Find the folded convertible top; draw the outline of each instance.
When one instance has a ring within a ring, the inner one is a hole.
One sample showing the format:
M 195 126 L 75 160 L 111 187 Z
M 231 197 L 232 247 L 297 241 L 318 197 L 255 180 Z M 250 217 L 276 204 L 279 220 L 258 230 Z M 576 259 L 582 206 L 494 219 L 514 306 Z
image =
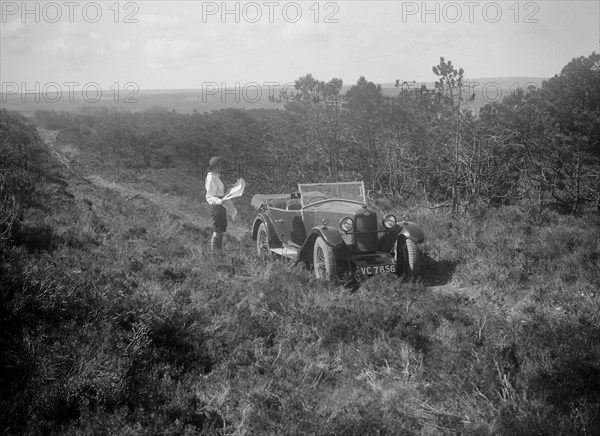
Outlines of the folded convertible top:
M 287 194 L 256 194 L 252 197 L 251 204 L 254 208 L 258 210 L 261 205 L 265 204 L 268 200 L 285 199 L 291 199 L 291 194 Z

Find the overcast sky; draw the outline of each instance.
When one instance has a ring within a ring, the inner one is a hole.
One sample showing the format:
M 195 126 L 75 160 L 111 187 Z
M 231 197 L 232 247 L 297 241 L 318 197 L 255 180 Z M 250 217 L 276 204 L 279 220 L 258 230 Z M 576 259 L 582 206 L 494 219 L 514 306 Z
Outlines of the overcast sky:
M 347 84 L 353 84 L 361 75 L 377 83 L 389 83 L 397 80 L 433 81 L 432 67 L 443 56 L 464 69 L 469 78 L 516 76 L 551 77 L 573 58 L 600 51 L 599 1 L 488 2 L 484 1 L 432 2 L 377 1 L 291 2 L 284 1 L 230 2 L 172 1 L 92 2 L 81 1 L 28 2 L 2 0 L 1 47 L 1 83 L 15 82 L 32 88 L 52 82 L 97 83 L 104 89 L 133 81 L 140 89 L 198 89 L 211 82 L 233 86 L 237 83 L 287 83 L 308 73 L 321 80 L 340 78 Z

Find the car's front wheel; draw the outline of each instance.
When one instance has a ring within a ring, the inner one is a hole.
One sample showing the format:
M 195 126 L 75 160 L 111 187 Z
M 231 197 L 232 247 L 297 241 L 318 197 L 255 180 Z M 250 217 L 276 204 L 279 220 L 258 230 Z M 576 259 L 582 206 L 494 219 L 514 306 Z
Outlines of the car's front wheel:
M 334 278 L 336 273 L 336 262 L 334 252 L 332 247 L 326 243 L 323 237 L 319 236 L 316 240 L 313 249 L 313 258 L 314 270 L 316 278 L 330 280 Z
M 259 259 L 264 260 L 271 260 L 272 256 L 269 245 L 267 228 L 265 223 L 261 223 L 258 229 L 256 241 L 257 245 L 257 252 Z
M 419 247 L 411 240 L 402 235 L 400 235 L 396 243 L 395 255 L 397 271 L 398 275 L 402 276 L 403 275 L 412 279 L 417 279 L 420 275 L 421 260 Z

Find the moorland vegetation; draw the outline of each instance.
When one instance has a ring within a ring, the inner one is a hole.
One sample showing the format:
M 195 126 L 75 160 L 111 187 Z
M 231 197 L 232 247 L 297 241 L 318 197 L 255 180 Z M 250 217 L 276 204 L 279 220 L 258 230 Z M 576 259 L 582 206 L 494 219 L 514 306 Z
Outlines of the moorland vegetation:
M 379 87 L 362 77 L 343 95 L 341 80 L 318 81 L 309 74 L 298 79 L 295 93 L 283 96 L 285 110 L 226 110 L 182 115 L 161 107 L 139 113 L 107 110 L 68 112 L 39 111 L 33 119 L 0 110 L 0 257 L 1 317 L 0 420 L 4 434 L 340 434 L 471 434 L 475 435 L 600 434 L 600 425 L 600 56 L 577 57 L 539 89 L 524 89 L 473 114 L 463 71 L 442 58 L 432 71 L 439 80 L 435 90 L 409 88 L 399 82 L 398 96 L 384 97 Z M 290 262 L 257 260 L 247 229 L 254 213 L 249 198 L 254 192 L 292 192 L 296 181 L 365 180 L 372 207 L 420 222 L 427 234 L 422 280 L 411 282 L 389 275 L 373 276 L 351 290 L 339 283 L 315 280 L 310 272 Z M 249 191 L 237 204 L 241 216 L 228 233 L 223 257 L 206 251 L 211 231 L 202 188 L 206 160 L 218 152 L 231 162 L 226 178 L 246 177 Z

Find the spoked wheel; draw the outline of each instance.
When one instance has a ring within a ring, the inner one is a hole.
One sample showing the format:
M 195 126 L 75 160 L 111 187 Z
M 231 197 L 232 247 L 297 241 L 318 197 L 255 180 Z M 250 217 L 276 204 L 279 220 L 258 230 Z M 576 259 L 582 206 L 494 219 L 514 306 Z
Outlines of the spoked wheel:
M 420 275 L 420 268 L 421 264 L 420 251 L 416 244 L 411 240 L 401 235 L 398 238 L 395 247 L 395 257 L 398 275 L 402 276 L 403 275 L 411 279 L 418 279 Z
M 270 250 L 268 238 L 268 234 L 266 226 L 264 223 L 261 223 L 259 227 L 256 240 L 257 244 L 257 252 L 259 259 L 264 260 L 272 260 L 272 253 Z
M 320 235 L 316 240 L 313 249 L 313 262 L 315 275 L 317 279 L 321 279 L 330 280 L 334 278 L 336 274 L 336 262 L 333 250 L 333 248 L 327 244 L 323 238 Z

